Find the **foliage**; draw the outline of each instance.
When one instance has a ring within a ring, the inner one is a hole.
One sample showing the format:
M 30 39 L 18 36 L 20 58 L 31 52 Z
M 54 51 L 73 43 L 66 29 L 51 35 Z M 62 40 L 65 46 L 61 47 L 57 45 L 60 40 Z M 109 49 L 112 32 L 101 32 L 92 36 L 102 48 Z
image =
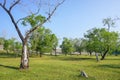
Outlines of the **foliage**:
M 44 16 L 40 15 L 36 15 L 32 14 L 32 15 L 25 18 L 24 19 L 22 22 L 22 25 L 27 26 L 27 24 L 30 24 L 31 27 L 35 27 L 38 26 L 45 21 L 46 18 Z
M 99 29 L 100 28 L 96 29 L 98 28 L 94 28 L 90 30 L 89 30 L 87 34 L 83 36 L 85 36 L 85 37 L 88 41 L 87 48 L 91 48 L 89 49 L 93 51 L 91 52 L 104 53 L 106 54 L 107 53 L 113 53 L 111 52 L 115 51 L 116 46 L 117 44 L 118 38 L 119 36 L 117 32 L 110 32 L 103 28 Z
M 41 53 L 39 54 L 47 53 L 51 53 L 53 49 L 57 47 L 58 43 L 58 40 L 56 36 L 54 36 L 56 35 L 52 33 L 49 29 L 44 29 L 46 28 L 42 27 L 40 28 L 32 34 L 30 39 L 31 49 L 36 51 L 39 52 Z
M 78 38 L 80 39 L 76 38 L 72 40 L 75 50 L 75 52 L 79 52 L 81 55 L 81 52 L 85 49 L 86 43 L 85 39 L 80 38 L 82 39 Z
M 4 43 L 4 38 L 0 37 L 0 45 L 3 45 Z
M 66 55 L 70 53 L 70 54 L 74 51 L 74 47 L 71 41 L 67 38 L 63 38 L 63 41 L 60 47 L 61 47 L 62 51 L 62 53 L 64 53 Z

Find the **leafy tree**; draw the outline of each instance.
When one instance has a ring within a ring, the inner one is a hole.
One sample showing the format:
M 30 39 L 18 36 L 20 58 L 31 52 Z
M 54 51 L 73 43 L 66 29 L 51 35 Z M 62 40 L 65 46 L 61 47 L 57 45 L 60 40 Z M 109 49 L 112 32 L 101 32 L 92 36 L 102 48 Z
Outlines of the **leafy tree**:
M 0 37 L 0 45 L 3 45 L 4 43 L 4 38 Z
M 58 39 L 55 34 L 52 34 L 51 37 L 52 47 L 55 53 L 55 57 L 57 55 L 56 51 L 58 44 Z
M 85 35 L 86 39 L 88 39 L 89 40 L 91 44 L 88 43 L 88 46 L 92 46 L 91 47 L 92 52 L 101 53 L 102 58 L 100 59 L 103 60 L 108 52 L 109 53 L 110 53 L 114 51 L 115 49 L 116 43 L 117 45 L 118 38 L 118 36 L 119 38 L 118 33 L 114 32 L 110 32 L 108 31 L 104 28 L 98 29 L 100 28 L 96 29 L 98 28 L 94 28 L 91 30 L 89 30 L 87 35 Z
M 76 38 L 72 40 L 75 50 L 75 51 L 80 53 L 81 56 L 81 52 L 85 49 L 86 44 L 84 39 L 80 38 L 82 39 L 78 38 L 80 39 Z
M 57 46 L 58 42 L 58 40 L 56 36 L 54 36 L 56 35 L 52 33 L 49 29 L 44 29 L 46 28 L 42 27 L 40 28 L 35 32 L 31 35 L 30 42 L 32 49 L 39 53 L 40 53 L 40 57 L 42 57 L 42 54 L 45 53 L 52 53 L 52 50 L 55 50 Z
M 74 50 L 74 49 L 73 45 L 69 39 L 67 38 L 63 38 L 63 41 L 60 47 L 61 47 L 62 51 L 62 53 L 66 54 L 64 55 L 71 54 Z
M 0 7 L 3 8 L 3 9 L 7 14 L 10 18 L 12 23 L 13 23 L 14 26 L 22 42 L 22 48 L 23 46 L 22 50 L 22 54 L 21 58 L 20 69 L 25 69 L 29 68 L 29 58 L 27 50 L 27 44 L 30 34 L 40 27 L 45 23 L 50 20 L 50 19 L 53 15 L 56 10 L 64 1 L 64 0 L 60 2 L 56 3 L 54 2 L 53 4 L 53 0 L 51 3 L 49 3 L 50 6 L 49 7 L 47 6 L 48 7 L 47 16 L 39 15 L 38 14 L 40 13 L 40 9 L 42 4 L 40 3 L 42 3 L 41 0 L 38 0 L 38 1 L 35 7 L 37 7 L 37 10 L 36 8 L 33 10 L 32 11 L 33 5 L 30 11 L 30 9 L 26 9 L 32 13 L 32 14 L 26 16 L 26 17 L 18 19 L 17 21 L 16 16 L 14 16 L 13 12 L 12 12 L 15 7 L 17 11 L 18 9 L 19 11 L 19 7 L 17 7 L 21 5 L 19 4 L 25 4 L 23 3 L 27 2 L 29 6 L 30 3 L 30 5 L 36 1 L 31 2 L 31 1 L 14 0 L 9 1 L 3 0 L 4 1 L 0 1 Z M 31 27 L 28 31 L 27 30 L 25 35 L 22 34 L 22 33 L 19 28 L 19 27 L 18 23 L 21 22 L 22 19 L 22 24 L 25 25 L 26 25 L 26 23 L 30 25 Z M 36 11 L 38 12 L 33 12 Z M 42 10 L 41 12 L 43 12 Z
M 9 40 L 5 39 L 4 42 L 4 48 L 8 54 L 10 50 L 12 53 L 14 50 L 14 48 L 15 38 L 11 38 L 13 39 L 7 39 Z

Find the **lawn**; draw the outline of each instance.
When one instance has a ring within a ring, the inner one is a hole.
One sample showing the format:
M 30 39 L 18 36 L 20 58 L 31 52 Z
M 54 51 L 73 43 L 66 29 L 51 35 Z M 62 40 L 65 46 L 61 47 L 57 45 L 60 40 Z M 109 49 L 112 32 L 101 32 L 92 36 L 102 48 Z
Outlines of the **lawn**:
M 86 55 L 79 56 L 75 55 L 69 56 L 71 55 L 65 56 L 61 55 L 63 56 L 43 56 L 42 58 L 38 57 L 31 57 L 30 60 L 30 68 L 27 70 L 22 70 L 24 71 L 19 70 L 19 68 L 20 58 L 1 57 L 0 58 L 0 80 L 120 80 L 120 56 L 107 56 L 105 60 L 98 62 L 96 62 L 95 57 L 96 56 L 84 56 Z M 87 73 L 88 77 L 89 78 L 85 78 L 81 76 L 80 75 L 80 71 L 83 70 Z

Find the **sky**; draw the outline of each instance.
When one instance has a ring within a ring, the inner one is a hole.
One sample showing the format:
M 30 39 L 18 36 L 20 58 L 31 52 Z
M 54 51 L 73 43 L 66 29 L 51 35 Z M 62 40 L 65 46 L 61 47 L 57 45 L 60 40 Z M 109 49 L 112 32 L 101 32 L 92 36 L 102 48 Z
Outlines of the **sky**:
M 86 31 L 95 27 L 100 28 L 106 27 L 107 26 L 103 26 L 102 20 L 109 17 L 113 18 L 120 17 L 120 0 L 66 0 L 56 11 L 54 15 L 52 17 L 50 21 L 44 24 L 45 27 L 50 29 L 53 33 L 55 33 L 60 40 L 62 40 L 63 37 L 74 38 L 83 38 L 84 34 Z M 15 29 L 13 25 L 10 21 L 9 17 L 4 10 L 0 7 L 0 37 L 10 38 L 13 37 L 18 38 L 16 39 L 20 40 Z M 120 24 L 119 26 L 120 21 L 117 21 L 116 23 L 116 27 L 112 28 L 111 29 L 111 30 L 118 31 L 120 30 Z M 14 13 L 16 18 L 18 18 L 23 15 L 22 12 L 15 12 L 18 10 L 14 9 L 13 13 Z M 29 27 L 19 27 L 23 34 L 27 28 L 28 31 Z M 3 0 L 0 0 L 1 1 Z

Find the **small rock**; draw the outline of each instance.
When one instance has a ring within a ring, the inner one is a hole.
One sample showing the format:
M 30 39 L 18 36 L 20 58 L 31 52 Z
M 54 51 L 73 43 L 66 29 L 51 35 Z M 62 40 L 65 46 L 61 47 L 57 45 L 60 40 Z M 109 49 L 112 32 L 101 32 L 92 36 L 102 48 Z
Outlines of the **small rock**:
M 84 72 L 86 71 L 82 71 L 80 72 L 81 76 L 88 78 L 87 77 L 89 76 Z

